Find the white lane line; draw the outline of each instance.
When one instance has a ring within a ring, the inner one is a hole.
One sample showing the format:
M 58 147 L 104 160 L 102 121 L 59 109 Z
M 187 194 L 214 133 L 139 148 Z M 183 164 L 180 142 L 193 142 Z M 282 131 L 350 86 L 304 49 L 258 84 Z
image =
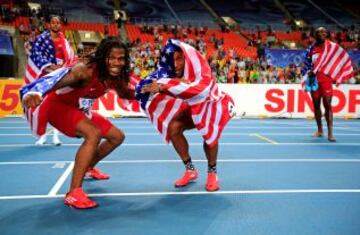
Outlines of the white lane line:
M 221 146 L 276 146 L 325 146 L 329 147 L 350 146 L 360 146 L 360 143 L 342 143 L 336 142 L 338 143 L 279 143 L 275 145 L 270 143 L 256 143 L 258 142 L 252 143 L 253 142 L 245 143 L 239 143 L 233 142 L 235 143 L 220 143 Z M 33 144 L 0 144 L 0 148 L 13 148 L 24 147 L 41 148 L 49 146 L 53 146 L 53 144 L 45 144 L 42 146 L 36 146 Z M 171 146 L 165 143 L 151 143 L 137 144 L 133 144 L 127 143 L 129 144 L 122 144 L 121 147 L 134 147 L 143 146 L 152 147 L 167 146 Z M 81 145 L 79 144 L 63 144 L 60 146 L 65 147 L 77 147 Z M 190 146 L 203 146 L 203 143 L 189 143 Z
M 295 162 L 323 162 L 332 163 L 330 162 L 339 163 L 360 163 L 360 159 L 330 159 L 332 158 L 324 159 L 309 158 L 305 159 L 298 158 L 296 159 L 219 159 L 216 161 L 221 162 L 227 163 L 246 162 L 266 163 L 271 162 L 284 162 L 288 163 Z M 124 164 L 128 163 L 130 164 L 134 164 L 141 163 L 139 164 L 149 163 L 174 163 L 183 162 L 180 160 L 120 160 L 116 161 L 102 161 L 99 163 L 112 163 L 116 164 L 117 163 Z M 207 160 L 198 160 L 194 159 L 193 162 L 207 162 Z
M 229 125 L 225 128 L 227 128 L 227 130 L 232 129 L 254 129 L 258 130 L 265 129 L 308 129 L 314 129 L 314 126 L 294 126 L 290 127 L 286 126 L 273 126 L 275 125 L 269 126 L 258 126 L 260 125 L 252 126 L 247 125 L 243 126 L 235 126 Z M 120 126 L 120 128 L 125 129 L 154 129 L 154 127 L 150 125 L 146 125 L 140 126 L 142 125 L 138 125 L 134 126 Z M 30 127 L 26 126 L 21 127 L 18 126 L 14 127 L 0 127 L 0 129 L 30 129 L 28 128 Z M 346 127 L 334 126 L 334 129 L 353 130 L 352 128 L 348 127 Z
M 55 198 L 64 197 L 64 195 L 60 195 L 58 194 L 54 196 L 44 195 L 18 195 L 4 196 L 0 196 L 0 200 L 15 200 L 32 199 L 38 199 Z
M 286 125 L 307 124 L 315 124 L 315 120 L 294 119 L 255 119 L 257 118 L 252 119 L 248 118 L 249 119 L 234 119 L 229 123 L 245 123 L 250 122 L 252 123 L 257 122 L 261 124 L 273 124 L 273 123 L 277 124 L 277 123 Z M 110 118 L 109 120 L 114 123 L 127 124 L 149 123 L 149 120 L 146 118 L 142 118 L 137 120 L 131 121 L 126 120 L 112 119 Z M 334 122 L 336 124 L 360 124 L 360 123 L 357 119 L 347 120 L 335 119 Z M 18 124 L 27 124 L 27 121 L 24 119 L 20 120 L 16 120 L 12 121 L 7 120 L 5 121 L 0 120 L 0 124 L 13 124 L 11 123 Z
M 199 195 L 226 194 L 284 194 L 317 193 L 360 193 L 360 189 L 281 189 L 279 190 L 234 190 L 224 191 L 222 190 L 214 192 L 203 191 L 181 192 L 150 192 L 128 193 L 114 193 L 92 194 L 90 192 L 89 196 L 97 197 L 126 196 L 152 196 L 175 195 Z
M 287 158 L 277 159 L 267 158 L 262 159 L 218 159 L 218 162 L 231 163 L 242 162 L 246 162 L 253 163 L 251 162 L 262 163 L 268 163 L 275 162 L 282 163 L 282 162 L 286 163 L 297 162 L 295 163 L 304 162 L 312 162 L 316 163 L 320 162 L 333 163 L 360 163 L 360 159 L 354 158 L 350 158 L 346 159 L 342 158 L 294 158 L 295 159 Z M 100 164 L 147 164 L 170 163 L 178 163 L 182 160 L 117 160 L 111 161 L 113 160 L 105 160 L 100 162 Z M 49 165 L 56 164 L 63 164 L 72 163 L 72 161 L 24 161 L 20 162 L 0 162 L 0 165 L 38 165 L 51 164 Z M 193 159 L 192 162 L 207 162 L 207 160 L 203 159 Z
M 17 134 L 7 133 L 3 133 L 1 134 L 0 135 L 1 136 L 34 136 L 31 134 Z
M 55 184 L 51 189 L 48 194 L 48 196 L 55 196 L 60 189 L 62 185 L 63 185 L 65 181 L 72 171 L 72 170 L 74 166 L 74 162 L 73 162 L 69 164 L 69 165 L 61 176 Z
M 280 190 L 275 189 L 273 190 L 222 190 L 214 192 L 203 191 L 171 192 L 173 191 L 165 192 L 143 192 L 121 193 L 113 193 L 87 194 L 91 197 L 132 197 L 155 196 L 173 196 L 196 195 L 231 195 L 246 194 L 250 195 L 257 194 L 309 194 L 332 193 L 360 193 L 360 189 L 278 189 Z M 47 199 L 64 197 L 64 194 L 57 194 L 55 195 L 20 195 L 0 196 L 0 200 L 13 200 L 36 199 Z
M 11 162 L 0 162 L 0 165 L 34 165 L 51 164 L 64 164 L 74 162 L 72 161 L 20 161 L 16 162 L 15 161 Z
M 301 125 L 304 126 L 316 126 L 315 121 L 309 122 L 296 122 L 290 123 L 292 122 L 287 123 L 285 122 L 269 121 L 265 121 L 265 123 L 259 122 L 259 124 L 265 124 L 266 122 L 266 125 L 288 125 L 289 127 Z M 334 125 L 338 127 L 345 127 L 354 126 L 358 126 L 360 125 L 360 121 L 356 122 L 357 121 L 353 122 L 335 122 Z M 240 122 L 236 123 L 232 122 L 229 124 L 237 124 L 242 122 Z M 251 124 L 255 124 L 254 122 Z M 246 124 L 248 123 L 244 123 L 242 124 Z
M 62 162 L 58 162 L 54 163 L 54 164 L 52 168 L 57 169 L 61 168 L 61 169 L 65 167 L 66 163 Z
M 277 133 L 271 132 L 267 133 L 265 132 L 259 132 L 258 134 L 262 135 L 277 136 L 307 136 L 311 137 L 313 135 L 310 133 Z M 155 132 L 141 132 L 137 133 L 126 133 L 126 136 L 159 136 L 159 134 Z M 1 132 L 0 137 L 5 136 L 5 137 L 20 136 L 33 136 L 32 134 L 28 133 L 17 134 L 9 133 L 2 133 Z M 222 133 L 222 136 L 250 136 L 255 135 L 252 133 Z M 336 136 L 360 136 L 360 133 L 336 133 Z M 188 132 L 190 133 L 185 133 L 186 136 L 200 136 L 200 134 L 196 132 L 192 132 L 194 133 Z M 49 136 L 54 135 L 52 134 L 48 134 Z M 65 135 L 61 134 L 59 134 L 63 136 Z

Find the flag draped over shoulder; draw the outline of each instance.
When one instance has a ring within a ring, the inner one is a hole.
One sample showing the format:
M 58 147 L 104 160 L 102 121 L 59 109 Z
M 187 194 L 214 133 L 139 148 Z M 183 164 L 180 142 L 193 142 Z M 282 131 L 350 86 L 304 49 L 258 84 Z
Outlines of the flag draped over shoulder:
M 316 77 L 314 76 L 309 77 L 308 72 L 312 70 L 313 68 L 312 57 L 312 53 L 314 48 L 314 44 L 312 45 L 306 49 L 306 54 L 304 59 L 303 66 L 301 71 L 302 75 L 302 79 L 301 84 L 304 90 L 305 89 L 307 91 L 312 92 L 310 91 L 315 91 L 318 89 L 318 85 Z
M 337 84 L 341 84 L 345 80 L 349 79 L 354 76 L 353 68 L 351 59 L 348 53 L 340 46 L 336 43 L 326 39 L 323 52 L 318 55 L 312 55 L 312 50 L 313 46 L 308 49 L 307 57 L 306 58 L 305 67 L 303 70 L 303 78 L 302 85 L 305 86 L 307 77 L 307 71 L 313 70 L 314 74 L 321 72 L 330 77 Z
M 56 70 L 50 73 L 45 76 L 40 78 L 29 84 L 23 86 L 20 90 L 20 96 L 22 101 L 27 95 L 33 94 L 37 94 L 44 98 L 40 105 L 35 108 L 24 109 L 25 114 L 33 135 L 38 136 L 45 134 L 48 120 L 47 112 L 49 103 L 50 102 L 46 102 L 47 97 L 46 94 L 63 78 L 71 71 L 70 67 L 64 67 Z M 139 112 L 140 110 L 138 102 L 133 100 L 129 101 L 124 99 L 123 98 L 124 104 L 123 108 L 129 111 Z M 129 81 L 128 85 L 128 89 L 134 91 L 137 83 L 139 82 L 140 78 L 136 76 L 131 75 Z M 63 93 L 69 92 L 74 89 L 69 87 L 65 87 L 56 91 L 59 93 L 65 94 Z M 90 109 L 92 107 L 87 107 Z
M 141 105 L 156 128 L 164 137 L 167 142 L 169 139 L 168 126 L 175 116 L 189 108 L 191 111 L 191 116 L 196 128 L 201 134 L 203 138 L 210 147 L 216 144 L 221 135 L 223 129 L 232 116 L 234 103 L 231 97 L 226 93 L 219 91 L 216 81 L 206 60 L 195 48 L 185 43 L 175 40 L 170 39 L 162 51 L 158 70 L 153 73 L 147 78 L 139 83 L 136 90 L 137 94 L 137 98 L 141 101 Z M 176 79 L 173 59 L 174 49 L 179 48 L 184 52 L 185 58 L 185 64 L 184 79 Z M 144 94 L 140 93 L 142 86 L 149 83 L 155 79 L 162 84 L 166 93 L 158 93 L 154 95 Z
M 38 94 L 42 97 L 58 83 L 64 76 L 70 72 L 71 68 L 67 67 L 68 68 L 63 67 L 65 68 L 60 68 L 36 80 L 29 84 L 24 85 L 20 90 L 20 96 L 22 100 L 26 95 L 31 94 L 37 93 Z
M 39 77 L 44 69 L 52 64 L 57 64 L 55 54 L 55 50 L 53 41 L 51 37 L 50 31 L 46 31 L 38 36 L 33 43 L 31 50 L 30 56 L 29 56 L 24 79 L 26 84 L 28 84 L 39 78 Z M 61 41 L 63 45 L 64 63 L 63 67 L 71 67 L 77 62 L 77 58 L 68 42 L 60 31 L 59 36 Z
M 20 96 L 22 101 L 26 95 L 33 94 L 38 94 L 42 97 L 45 97 L 41 104 L 35 108 L 24 108 L 24 112 L 31 129 L 33 135 L 38 136 L 45 134 L 48 120 L 47 113 L 47 102 L 45 102 L 46 97 L 46 93 L 52 89 L 56 84 L 70 72 L 71 68 L 60 68 L 40 78 L 29 84 L 23 86 L 20 90 Z

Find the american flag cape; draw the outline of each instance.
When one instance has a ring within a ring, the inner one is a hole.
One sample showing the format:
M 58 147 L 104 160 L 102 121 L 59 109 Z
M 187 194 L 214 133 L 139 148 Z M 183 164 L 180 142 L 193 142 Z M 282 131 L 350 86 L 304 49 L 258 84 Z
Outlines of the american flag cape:
M 45 76 L 38 79 L 29 84 L 23 86 L 20 90 L 20 96 L 22 101 L 27 95 L 33 94 L 37 94 L 44 98 L 40 105 L 34 108 L 24 108 L 24 112 L 27 120 L 30 126 L 31 132 L 32 130 L 33 135 L 38 136 L 45 134 L 48 120 L 47 113 L 48 107 L 48 102 L 46 102 L 46 95 L 64 76 L 70 72 L 71 68 L 60 68 L 50 73 Z
M 212 147 L 217 143 L 224 128 L 233 115 L 234 103 L 231 97 L 226 93 L 219 91 L 216 81 L 206 60 L 195 48 L 185 43 L 175 40 L 170 39 L 162 51 L 158 70 L 139 83 L 136 89 L 136 96 L 141 102 L 141 106 L 155 127 L 163 136 L 166 142 L 169 142 L 170 138 L 168 130 L 168 126 L 175 116 L 189 108 L 191 111 L 191 116 L 196 128 L 200 133 L 207 144 Z M 174 50 L 178 47 L 183 51 L 185 56 L 185 63 L 184 80 L 178 79 L 174 79 L 175 73 L 173 58 Z M 165 93 L 158 93 L 154 95 L 144 94 L 140 93 L 142 86 L 149 83 L 155 79 L 163 85 Z
M 24 111 L 27 120 L 30 126 L 33 135 L 38 136 L 45 134 L 48 121 L 48 111 L 50 103 L 46 101 L 47 97 L 46 94 L 63 78 L 71 71 L 70 67 L 65 68 L 60 68 L 50 73 L 45 76 L 40 78 L 29 84 L 23 86 L 20 90 L 20 96 L 22 101 L 27 95 L 33 94 L 37 94 L 44 98 L 40 105 L 34 108 L 30 108 L 28 109 L 24 107 Z M 135 76 L 131 76 L 128 84 L 129 90 L 135 90 L 135 86 L 139 80 L 139 78 Z M 130 102 L 125 104 L 129 111 L 139 110 L 138 105 L 134 102 Z M 63 94 L 73 90 L 73 88 L 69 87 L 65 87 L 55 91 Z M 91 109 L 91 107 L 88 108 Z
M 42 73 L 44 69 L 52 64 L 57 64 L 54 45 L 51 36 L 50 31 L 46 31 L 38 36 L 34 42 L 33 42 L 25 73 L 24 79 L 26 84 L 30 83 L 37 79 Z M 74 53 L 74 52 L 62 33 L 60 31 L 59 35 L 63 44 L 63 53 L 65 58 L 63 67 L 71 67 L 77 63 L 77 58 Z
M 338 44 L 330 41 L 331 40 L 325 40 L 325 46 L 324 50 L 321 54 L 317 55 L 312 55 L 311 50 L 308 50 L 307 60 L 309 60 L 309 57 L 312 56 L 311 63 L 307 62 L 307 67 L 303 71 L 304 76 L 302 82 L 303 87 L 306 83 L 307 75 L 307 71 L 312 69 L 314 73 L 321 72 L 328 76 L 339 85 L 345 80 L 349 79 L 354 76 L 354 73 L 351 59 L 348 53 Z
M 303 62 L 303 66 L 301 72 L 303 77 L 302 78 L 301 84 L 304 90 L 311 92 L 311 91 L 315 91 L 318 89 L 318 85 L 317 81 L 316 76 L 309 76 L 308 73 L 313 68 L 312 57 L 312 52 L 314 48 L 314 44 L 312 45 L 306 49 L 306 54 Z

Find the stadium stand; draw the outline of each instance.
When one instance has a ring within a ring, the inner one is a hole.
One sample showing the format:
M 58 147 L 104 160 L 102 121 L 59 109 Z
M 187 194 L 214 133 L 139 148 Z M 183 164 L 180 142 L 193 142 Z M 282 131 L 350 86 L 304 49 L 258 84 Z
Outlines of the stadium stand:
M 300 81 L 299 66 L 292 66 L 288 68 L 274 68 L 264 54 L 265 48 L 303 49 L 310 45 L 314 40 L 313 36 L 315 27 L 319 24 L 330 24 L 330 38 L 334 41 L 338 42 L 345 48 L 353 51 L 354 56 L 359 53 L 355 50 L 359 47 L 359 28 L 356 24 L 356 13 L 351 13 L 347 10 L 340 10 L 336 1 L 316 1 L 319 7 L 346 25 L 346 28 L 341 28 L 325 16 L 319 17 L 322 13 L 308 2 L 294 0 L 282 1 L 284 8 L 296 19 L 302 18 L 306 22 L 305 26 L 299 27 L 293 24 L 286 14 L 271 0 L 260 1 L 256 0 L 246 0 L 234 5 L 232 1 L 219 1 L 209 0 L 205 1 L 212 12 L 198 1 L 192 0 L 185 5 L 178 1 L 151 1 L 127 0 L 121 1 L 121 8 L 126 11 L 128 18 L 125 27 L 113 18 L 113 6 L 107 2 L 96 1 L 93 5 L 79 1 L 70 2 L 60 1 L 55 2 L 46 0 L 34 1 L 42 5 L 40 12 L 35 12 L 10 0 L 1 0 L 1 16 L 0 25 L 13 27 L 18 30 L 21 40 L 25 40 L 25 46 L 28 51 L 34 37 L 46 28 L 46 18 L 51 14 L 59 14 L 64 20 L 63 30 L 75 50 L 81 52 L 91 52 L 94 45 L 84 45 L 78 32 L 95 32 L 101 38 L 107 35 L 113 36 L 120 35 L 133 47 L 132 52 L 138 55 L 131 58 L 140 58 L 138 62 L 133 62 L 132 68 L 143 76 L 149 73 L 156 65 L 159 48 L 170 38 L 175 38 L 186 41 L 199 49 L 208 59 L 218 78 L 219 82 L 252 82 L 291 83 Z M 236 22 L 235 26 L 224 26 L 221 16 L 230 17 Z M 150 63 L 143 60 L 149 56 Z M 145 63 L 147 68 L 141 68 Z M 344 3 L 344 8 L 349 7 Z

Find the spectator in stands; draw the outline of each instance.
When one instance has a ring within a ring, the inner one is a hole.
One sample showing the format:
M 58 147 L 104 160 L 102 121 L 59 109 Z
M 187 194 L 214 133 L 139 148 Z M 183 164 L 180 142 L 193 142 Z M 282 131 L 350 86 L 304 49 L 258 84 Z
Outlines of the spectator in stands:
M 251 66 L 250 75 L 250 82 L 253 83 L 259 83 L 260 77 L 258 69 L 256 66 Z
M 29 37 L 28 36 L 24 36 L 24 45 L 26 56 L 29 56 L 30 54 L 31 48 L 31 44 L 29 40 Z
M 238 83 L 247 83 L 246 74 L 246 72 L 245 67 L 239 67 L 238 73 L 239 81 Z
M 105 37 L 109 36 L 109 29 L 108 25 L 104 25 L 104 35 Z
M 118 28 L 122 28 L 122 26 L 126 23 L 127 19 L 127 16 L 125 11 L 121 10 L 118 11 L 119 16 L 116 20 L 118 27 Z
M 65 38 L 61 31 L 61 22 L 59 16 L 54 15 L 50 19 L 50 25 L 49 29 L 37 37 L 34 42 L 31 49 L 25 76 L 25 83 L 28 84 L 41 77 L 59 68 L 72 65 L 76 63 L 77 59 L 71 47 L 68 42 Z M 59 131 L 54 128 L 53 137 L 53 143 L 58 146 L 62 144 L 59 138 Z M 47 137 L 46 133 L 38 139 L 35 144 L 37 145 L 41 145 L 45 144 Z
M 77 47 L 77 53 L 79 57 L 82 57 L 84 53 L 84 46 L 82 42 L 80 42 Z
M 221 70 L 217 73 L 215 73 L 216 79 L 218 84 L 219 83 L 226 83 L 228 82 L 226 77 L 223 71 Z
M 179 27 L 178 30 L 183 41 L 191 45 L 200 51 L 203 55 L 207 57 L 211 66 L 217 78 L 221 70 L 226 76 L 230 70 L 228 63 L 232 64 L 234 58 L 237 62 L 236 68 L 238 71 L 239 82 L 249 82 L 251 76 L 243 75 L 251 72 L 250 64 L 255 65 L 251 67 L 259 72 L 259 79 L 255 79 L 250 82 L 266 83 L 300 83 L 301 79 L 300 67 L 284 68 L 284 73 L 281 69 L 275 68 L 270 68 L 271 61 L 269 57 L 265 58 L 263 54 L 266 41 L 262 42 L 261 38 L 267 34 L 273 35 L 267 37 L 267 42 L 275 47 L 281 47 L 282 43 L 276 43 L 278 31 L 274 33 L 270 27 L 267 31 L 263 32 L 258 28 L 252 32 L 248 32 L 251 39 L 251 45 L 258 46 L 257 55 L 257 59 L 253 56 L 249 57 L 248 52 L 252 52 L 253 47 L 244 48 L 234 47 L 227 44 L 221 36 L 215 37 L 219 32 L 215 33 L 214 31 L 210 32 L 204 37 L 195 32 L 198 28 L 192 26 L 192 31 L 191 35 L 185 26 L 187 35 L 182 34 L 183 30 Z M 164 29 L 171 26 L 166 24 L 153 27 L 151 34 L 155 42 L 146 52 L 142 49 L 138 52 L 145 56 L 140 60 L 146 60 L 147 55 L 153 55 L 157 61 L 160 54 L 159 45 L 162 45 Z M 350 29 L 347 36 L 347 41 L 342 45 L 346 48 L 353 48 L 357 46 L 359 36 L 357 30 L 352 36 L 351 32 L 355 29 Z M 312 44 L 314 40 L 312 32 L 315 29 L 311 28 L 302 30 L 303 36 L 302 40 L 296 44 L 308 45 Z M 137 43 L 132 43 L 132 51 L 142 46 L 140 38 Z M 354 38 L 353 44 L 349 44 L 349 41 Z M 146 38 L 142 38 L 142 42 L 148 41 Z M 137 68 L 142 68 L 143 61 Z M 152 65 L 148 64 L 148 68 L 151 69 Z M 332 34 L 336 35 L 335 30 Z M 158 34 L 154 33 L 158 30 Z M 165 37 L 169 36 L 164 34 Z
M 22 36 L 22 37 L 26 34 L 28 33 L 24 25 L 25 24 L 20 24 L 19 29 L 20 36 Z

